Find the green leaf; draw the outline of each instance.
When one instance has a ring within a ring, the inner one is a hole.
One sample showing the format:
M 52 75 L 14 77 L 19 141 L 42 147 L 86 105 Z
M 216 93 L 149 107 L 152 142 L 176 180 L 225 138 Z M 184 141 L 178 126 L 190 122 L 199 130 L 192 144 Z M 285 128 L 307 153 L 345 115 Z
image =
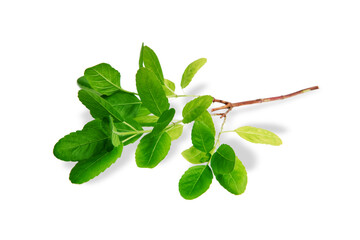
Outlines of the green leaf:
M 84 75 L 87 80 L 92 88 L 98 92 L 105 95 L 110 95 L 120 90 L 121 91 L 125 91 L 120 86 L 120 73 L 109 65 L 110 64 L 102 63 L 90 68 L 89 68 L 85 70 Z
M 152 113 L 142 104 L 141 104 L 138 111 L 136 115 L 136 117 L 145 116 L 149 115 L 150 114 Z
M 89 83 L 85 77 L 83 76 L 79 78 L 78 77 L 77 82 L 78 86 L 82 89 L 92 89 Z
M 110 115 L 115 119 L 119 121 L 123 121 L 124 119 L 122 115 L 107 101 L 98 95 L 93 92 L 88 90 L 82 89 L 83 90 L 79 90 L 78 95 L 79 100 L 90 110 L 90 114 L 95 118 L 102 118 L 107 117 Z
M 211 159 L 211 166 L 214 173 L 221 174 L 225 174 L 229 173 L 234 170 L 235 162 L 235 153 L 232 148 L 228 145 L 226 144 L 222 144 L 213 155 Z
M 211 155 L 210 153 L 206 153 L 199 150 L 192 146 L 189 149 L 185 150 L 181 153 L 184 158 L 188 161 L 193 164 L 199 164 L 210 161 Z
M 139 68 L 142 68 L 144 65 L 143 55 L 144 49 L 144 43 L 142 43 L 140 54 L 139 61 Z
M 163 113 L 158 120 L 152 131 L 152 133 L 154 136 L 160 134 L 169 124 L 172 120 L 175 114 L 175 109 L 173 108 L 170 109 L 163 112 Z
M 117 92 L 110 96 L 105 98 L 113 107 L 116 110 L 126 119 L 133 118 L 137 115 L 139 109 L 141 104 L 140 100 L 133 94 L 122 92 Z
M 175 84 L 171 81 L 167 79 L 164 79 L 165 86 L 164 84 L 163 87 L 163 88 L 166 94 L 166 96 L 171 96 L 175 95 L 174 90 L 175 92 Z
M 181 124 L 176 124 L 176 125 L 166 131 L 169 135 L 171 137 L 171 141 L 173 141 L 179 138 L 181 135 L 183 131 L 183 125 Z
M 70 173 L 69 179 L 72 183 L 81 184 L 90 180 L 97 176 L 111 166 L 121 155 L 123 148 L 122 144 L 117 147 L 115 147 L 112 151 L 103 153 L 86 160 L 79 162 L 74 166 Z
M 247 126 L 243 126 L 245 127 L 240 127 L 234 130 L 239 136 L 248 141 L 254 143 L 268 144 L 272 145 L 277 146 L 281 145 L 282 143 L 281 139 L 275 134 L 267 130 L 259 128 Z
M 159 118 L 158 116 L 150 115 L 146 116 L 142 116 L 136 117 L 133 119 L 140 124 L 142 126 L 148 127 L 155 126 Z
M 162 84 L 164 84 L 164 78 L 163 74 L 159 60 L 157 56 L 153 50 L 147 46 L 146 45 L 143 49 L 143 60 L 146 68 L 150 69 L 153 73 L 154 72 L 157 78 L 161 83 Z
M 166 156 L 170 148 L 171 144 L 171 138 L 165 131 L 160 134 L 155 136 L 152 134 L 145 135 L 141 140 L 136 150 L 135 157 L 137 166 L 141 168 L 153 168 L 159 164 Z
M 169 103 L 162 86 L 153 72 L 148 69 L 144 68 L 140 68 L 136 75 L 136 86 L 141 100 L 144 106 L 146 106 L 154 115 L 159 116 L 166 110 L 169 109 Z
M 201 58 L 197 60 L 188 65 L 184 72 L 182 76 L 181 84 L 181 88 L 185 88 L 192 80 L 192 79 L 200 68 L 207 62 L 207 59 L 205 58 Z
M 53 151 L 54 155 L 59 159 L 66 161 L 81 161 L 89 158 L 93 156 L 98 154 L 104 150 L 106 145 L 110 138 L 103 130 L 99 120 L 95 120 L 90 122 L 80 131 L 73 132 L 59 140 L 55 145 Z
M 204 95 L 196 98 L 186 104 L 182 112 L 183 119 L 183 123 L 189 123 L 196 119 L 198 117 L 211 105 L 213 101 L 213 97 L 212 97 L 208 95 Z
M 209 153 L 207 152 L 209 152 L 213 149 L 215 140 L 214 139 L 214 135 L 208 126 L 206 125 L 202 122 L 195 121 L 192 129 L 191 138 L 194 147 L 203 152 Z
M 111 131 L 111 141 L 114 147 L 117 147 L 122 144 L 122 143 L 119 137 L 115 132 L 117 132 L 117 130 L 114 124 L 113 118 L 110 116 L 109 116 Z
M 207 191 L 211 184 L 212 183 L 213 175 L 210 168 L 206 165 L 201 165 L 199 166 L 194 166 L 188 169 L 182 176 L 179 182 L 179 191 L 181 195 L 184 199 L 190 200 L 194 199 L 198 197 Z
M 245 168 L 239 159 L 236 156 L 235 165 L 233 171 L 227 174 L 218 174 L 214 171 L 217 180 L 223 187 L 231 193 L 236 195 L 240 195 L 241 194 L 245 191 L 247 183 L 247 173 Z
M 128 119 L 126 123 L 124 122 L 115 122 L 114 124 L 117 132 L 122 133 L 132 133 L 138 131 L 143 131 L 142 127 L 135 121 Z M 123 142 L 124 146 L 133 143 L 142 136 L 142 133 L 138 133 L 134 134 L 128 134 L 121 136 L 119 136 L 120 140 Z
M 215 129 L 214 125 L 213 120 L 209 112 L 208 111 L 204 111 L 200 116 L 195 119 L 195 121 L 203 122 L 203 123 L 209 127 L 214 135 L 215 135 Z

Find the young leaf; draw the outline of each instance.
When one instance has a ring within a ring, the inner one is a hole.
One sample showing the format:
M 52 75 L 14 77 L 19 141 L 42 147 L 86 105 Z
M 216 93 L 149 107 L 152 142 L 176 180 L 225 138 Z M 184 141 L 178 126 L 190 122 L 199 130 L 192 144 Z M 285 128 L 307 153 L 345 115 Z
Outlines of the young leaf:
M 93 67 L 86 69 L 84 73 L 84 76 L 89 83 L 92 88 L 98 92 L 105 95 L 110 95 L 117 91 L 124 91 L 120 86 L 120 73 L 109 65 L 110 64 L 102 63 Z
M 167 155 L 171 145 L 171 137 L 165 132 L 160 133 L 162 134 L 157 135 L 149 134 L 143 137 L 137 147 L 135 155 L 136 163 L 138 167 L 143 168 L 153 168 L 159 164 Z
M 117 130 L 114 124 L 113 118 L 110 115 L 109 118 L 110 121 L 109 122 L 111 130 L 111 141 L 114 147 L 117 147 L 122 144 L 122 143 L 119 137 L 115 132 L 117 132 Z
M 192 129 L 191 138 L 194 147 L 203 152 L 207 153 L 211 151 L 213 149 L 214 145 L 214 135 L 208 126 L 206 125 L 202 122 L 195 121 Z
M 195 166 L 188 169 L 182 176 L 179 182 L 179 191 L 181 195 L 184 199 L 191 200 L 196 198 L 205 193 L 212 183 L 213 175 L 209 166 L 205 165 L 201 165 L 199 166 Z
M 166 94 L 166 96 L 170 96 L 175 95 L 174 90 L 175 92 L 175 84 L 171 81 L 167 79 L 164 79 L 164 84 L 166 85 L 163 85 L 163 88 Z
M 107 117 L 110 115 L 115 119 L 118 121 L 123 121 L 124 119 L 122 115 L 107 101 L 103 98 L 93 92 L 88 90 L 83 89 L 78 92 L 78 97 L 81 102 L 90 110 L 90 114 L 95 118 L 102 118 Z
M 215 135 L 215 129 L 214 125 L 213 120 L 209 112 L 208 111 L 204 111 L 200 116 L 195 119 L 195 121 L 203 122 L 203 123 L 209 127 L 214 135 Z
M 97 176 L 111 166 L 121 155 L 123 149 L 123 145 L 121 143 L 119 146 L 114 148 L 112 151 L 103 153 L 93 157 L 87 160 L 81 161 L 76 164 L 71 171 L 69 178 L 71 182 L 77 184 L 81 184 L 90 180 Z
M 247 126 L 243 126 L 245 127 L 240 127 L 234 130 L 239 136 L 248 141 L 254 143 L 268 144 L 272 145 L 277 146 L 281 145 L 282 143 L 281 139 L 275 134 L 267 130 L 259 128 Z
M 125 119 L 134 118 L 137 114 L 141 104 L 140 100 L 133 94 L 122 92 L 117 92 L 108 97 L 105 97 L 105 101 L 106 99 Z
M 154 136 L 160 134 L 168 125 L 172 120 L 175 114 L 175 109 L 173 108 L 170 109 L 163 112 L 163 113 L 158 120 L 152 131 L 152 133 Z
M 181 84 L 181 88 L 185 89 L 184 88 L 192 81 L 192 79 L 200 68 L 207 62 L 207 59 L 205 58 L 201 58 L 197 60 L 188 65 L 184 72 L 182 76 Z
M 143 131 L 142 127 L 135 121 L 128 119 L 126 123 L 124 122 L 115 122 L 114 124 L 117 132 L 120 133 L 129 133 L 125 135 L 119 136 L 120 140 L 123 142 L 124 146 L 133 143 L 142 136 L 142 133 L 136 133 L 137 131 L 139 132 Z
M 211 155 L 210 153 L 206 153 L 199 150 L 192 146 L 189 149 L 185 150 L 181 153 L 184 158 L 188 161 L 193 164 L 199 164 L 210 161 Z
M 141 104 L 138 111 L 136 115 L 136 117 L 146 116 L 152 113 L 142 104 Z
M 154 72 L 157 78 L 161 83 L 163 86 L 164 82 L 164 78 L 160 63 L 157 56 L 153 50 L 147 46 L 146 45 L 143 49 L 143 60 L 146 68 L 150 69 L 153 73 Z
M 221 174 L 225 174 L 229 173 L 234 170 L 235 162 L 235 153 L 232 148 L 228 145 L 226 144 L 222 144 L 213 155 L 211 159 L 211 166 L 214 173 Z
M 213 97 L 212 97 L 208 95 L 206 95 L 198 97 L 187 103 L 183 109 L 182 113 L 183 119 L 183 123 L 189 123 L 193 121 L 198 117 L 211 105 L 213 101 Z
M 105 133 L 102 128 L 99 120 L 93 120 L 83 127 L 85 128 L 80 131 L 73 132 L 59 140 L 55 145 L 53 151 L 54 155 L 59 159 L 66 161 L 81 161 L 89 158 L 102 152 L 110 138 L 110 136 Z
M 146 116 L 139 116 L 134 118 L 134 120 L 140 124 L 141 126 L 148 127 L 155 126 L 159 118 L 158 116 L 150 115 Z
M 171 139 L 171 141 L 173 141 L 179 138 L 181 135 L 183 131 L 183 125 L 181 124 L 176 124 L 176 125 L 166 131 L 169 135 Z
M 142 43 L 140 54 L 139 61 L 139 68 L 145 67 L 144 66 L 143 54 L 144 50 L 144 43 Z
M 239 159 L 236 156 L 235 165 L 233 171 L 227 174 L 218 174 L 214 172 L 217 180 L 223 187 L 231 193 L 236 195 L 240 195 L 241 194 L 245 191 L 247 183 L 247 173 L 245 168 Z
M 136 86 L 143 105 L 147 107 L 154 115 L 159 116 L 166 110 L 169 109 L 169 103 L 165 93 L 159 81 L 155 75 L 151 70 L 144 68 L 140 68 L 136 75 Z

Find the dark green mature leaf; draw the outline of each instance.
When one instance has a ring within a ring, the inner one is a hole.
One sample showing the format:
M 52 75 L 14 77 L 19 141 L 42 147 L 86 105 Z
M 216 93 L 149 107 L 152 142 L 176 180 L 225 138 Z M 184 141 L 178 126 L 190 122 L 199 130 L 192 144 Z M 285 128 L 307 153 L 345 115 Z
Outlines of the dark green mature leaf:
M 54 155 L 59 159 L 66 161 L 81 161 L 89 158 L 93 156 L 98 154 L 104 150 L 106 145 L 110 138 L 110 136 L 105 133 L 102 128 L 99 120 L 95 120 L 90 122 L 80 131 L 73 132 L 59 140 L 55 145 L 53 151 Z
M 155 73 L 156 76 L 161 83 L 162 84 L 164 84 L 164 78 L 163 74 L 159 60 L 157 56 L 153 50 L 147 46 L 146 45 L 143 49 L 143 60 L 146 68 L 150 69 L 151 71 Z
M 192 80 L 192 79 L 200 68 L 207 62 L 207 59 L 205 58 L 201 58 L 197 60 L 188 65 L 183 74 L 181 82 L 181 88 L 185 88 Z
M 159 164 L 167 155 L 171 145 L 171 138 L 165 131 L 160 134 L 155 136 L 151 133 L 143 137 L 137 147 L 135 155 L 136 163 L 138 167 L 145 168 L 153 168 Z
M 114 124 L 117 132 L 122 133 L 128 133 L 128 134 L 121 136 L 119 136 L 120 140 L 123 142 L 124 146 L 133 143 L 142 136 L 142 133 L 134 133 L 134 132 L 143 130 L 141 126 L 135 121 L 129 119 L 126 123 L 124 122 L 115 122 Z
M 185 199 L 189 200 L 194 199 L 205 193 L 212 183 L 213 175 L 210 168 L 206 165 L 201 165 L 199 166 L 195 166 L 190 168 L 184 173 L 179 182 L 179 191 L 182 197 Z
M 172 141 L 173 141 L 179 138 L 181 135 L 183 131 L 183 125 L 181 124 L 176 124 L 176 125 L 172 127 L 165 131 L 169 134 L 169 137 L 170 135 Z
M 107 101 L 95 93 L 91 91 L 83 89 L 78 92 L 78 97 L 81 102 L 90 110 L 90 114 L 95 118 L 102 118 L 107 117 L 110 115 L 115 119 L 118 121 L 123 121 L 124 119 L 122 115 Z
M 110 64 L 102 63 L 93 67 L 86 69 L 84 73 L 84 76 L 92 88 L 98 92 L 105 95 L 110 95 L 116 92 L 117 91 L 125 91 L 120 86 L 120 73 L 109 65 Z
M 214 139 L 214 135 L 208 126 L 206 125 L 202 122 L 195 121 L 192 130 L 191 136 L 192 142 L 194 147 L 203 152 L 209 153 L 207 152 L 209 152 L 213 149 L 215 140 Z
M 97 176 L 111 166 L 121 155 L 123 149 L 123 145 L 121 143 L 119 146 L 114 148 L 112 151 L 103 153 L 93 157 L 87 160 L 81 161 L 76 164 L 71 171 L 69 178 L 72 183 L 81 184 L 88 181 Z
M 151 70 L 144 68 L 140 68 L 136 75 L 136 86 L 143 105 L 147 107 L 154 115 L 159 116 L 166 110 L 169 109 L 169 103 L 162 86 L 156 76 Z
M 158 120 L 152 131 L 152 133 L 154 136 L 160 134 L 169 124 L 172 120 L 175 114 L 175 109 L 173 108 L 170 109 L 163 112 L 163 113 Z
M 143 54 L 144 48 L 144 43 L 142 43 L 140 54 L 139 61 L 139 68 L 145 67 L 144 66 Z
M 85 77 L 83 76 L 79 78 L 78 77 L 77 82 L 78 86 L 82 89 L 92 89 L 89 83 Z
M 218 174 L 214 172 L 217 180 L 223 187 L 231 193 L 236 195 L 240 195 L 241 194 L 245 191 L 247 183 L 247 173 L 245 168 L 239 159 L 236 156 L 235 165 L 233 171 L 227 174 Z
M 193 164 L 199 164 L 210 161 L 211 155 L 210 153 L 206 153 L 199 150 L 192 146 L 189 149 L 185 150 L 181 153 L 184 158 L 188 161 Z
M 171 96 L 175 95 L 174 90 L 175 92 L 175 83 L 174 83 L 171 81 L 167 79 L 164 79 L 164 83 L 163 88 L 166 94 L 166 96 Z
M 203 123 L 209 127 L 214 135 L 215 135 L 215 129 L 214 125 L 213 120 L 209 112 L 208 111 L 204 111 L 200 116 L 195 119 L 195 121 L 203 122 Z
M 141 101 L 133 94 L 122 92 L 117 92 L 108 97 L 105 98 L 125 119 L 134 118 L 137 114 L 141 104 Z
M 235 162 L 235 153 L 233 149 L 230 146 L 226 144 L 222 144 L 213 155 L 211 159 L 211 166 L 214 173 L 221 174 L 225 174 L 229 173 L 234 170 Z
M 208 95 L 204 95 L 194 99 L 186 104 L 182 112 L 183 119 L 183 123 L 189 123 L 193 121 L 197 118 L 211 105 L 213 101 L 213 97 L 212 97 Z
M 272 145 L 277 146 L 281 145 L 282 143 L 281 139 L 275 134 L 267 130 L 259 128 L 247 126 L 243 126 L 245 127 L 240 127 L 235 130 L 234 130 L 239 136 L 248 141 L 254 143 L 268 144 Z

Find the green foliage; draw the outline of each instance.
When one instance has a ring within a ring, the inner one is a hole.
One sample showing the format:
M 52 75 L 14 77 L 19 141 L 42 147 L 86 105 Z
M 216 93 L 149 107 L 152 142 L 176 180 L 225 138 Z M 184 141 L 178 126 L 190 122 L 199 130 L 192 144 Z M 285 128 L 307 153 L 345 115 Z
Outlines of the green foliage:
M 135 80 L 137 93 L 122 89 L 120 85 L 120 73 L 108 64 L 104 63 L 86 69 L 84 75 L 76 80 L 80 88 L 78 95 L 79 100 L 85 105 L 94 119 L 86 124 L 82 130 L 73 132 L 60 139 L 54 146 L 53 153 L 60 160 L 77 162 L 70 173 L 70 182 L 78 184 L 82 184 L 94 178 L 111 166 L 121 155 L 124 146 L 134 143 L 138 143 L 135 154 L 135 160 L 138 167 L 143 168 L 154 168 L 167 156 L 173 141 L 179 138 L 183 133 L 184 124 L 194 122 L 191 133 L 192 146 L 182 152 L 182 156 L 190 163 L 196 165 L 190 167 L 183 175 L 179 182 L 179 192 L 184 199 L 194 199 L 205 193 L 210 186 L 214 174 L 218 182 L 231 193 L 238 195 L 244 192 L 247 184 L 247 174 L 244 166 L 236 156 L 234 150 L 227 144 L 220 144 L 220 135 L 225 132 L 222 125 L 220 132 L 216 133 L 213 119 L 214 115 L 210 115 L 208 109 L 215 99 L 210 95 L 198 96 L 186 104 L 182 111 L 183 120 L 174 120 L 176 113 L 175 109 L 170 107 L 169 98 L 188 97 L 194 97 L 194 95 L 176 95 L 175 90 L 175 83 L 163 77 L 163 72 L 158 57 L 152 49 L 142 44 L 139 60 L 139 66 Z M 267 130 L 251 127 L 241 127 L 231 132 L 235 132 L 240 136 L 250 142 L 277 145 L 281 144 L 280 138 Z M 188 86 L 196 73 L 206 62 L 206 58 L 200 58 L 189 65 L 183 74 L 180 85 L 182 89 Z
M 277 146 L 281 145 L 282 143 L 281 139 L 275 134 L 267 130 L 259 128 L 247 126 L 243 126 L 245 127 L 240 127 L 234 130 L 239 136 L 248 141 L 254 143 L 268 144 L 272 145 Z
M 211 169 L 206 165 L 198 165 L 200 166 L 195 166 L 190 168 L 184 173 L 179 182 L 179 189 L 181 196 L 185 199 L 190 200 L 194 199 L 198 197 L 207 191 L 210 186 L 212 182 L 213 176 Z
M 209 96 L 210 95 L 204 95 L 206 96 L 201 96 L 187 103 L 183 109 L 182 113 L 183 119 L 183 123 L 189 123 L 193 121 L 197 118 L 204 112 L 208 109 L 213 101 L 213 97 Z
M 201 58 L 197 60 L 188 65 L 188 66 L 185 70 L 182 76 L 181 84 L 181 88 L 184 88 L 190 84 L 188 83 L 190 83 L 197 72 L 207 61 L 207 59 L 205 58 Z

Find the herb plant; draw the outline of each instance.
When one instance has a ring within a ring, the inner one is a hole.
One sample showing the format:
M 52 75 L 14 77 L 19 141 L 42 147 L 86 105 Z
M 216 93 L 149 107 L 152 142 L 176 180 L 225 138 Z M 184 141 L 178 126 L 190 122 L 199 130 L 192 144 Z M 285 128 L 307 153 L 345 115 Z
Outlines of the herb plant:
M 183 127 L 192 123 L 191 140 L 192 146 L 182 152 L 182 156 L 195 166 L 190 167 L 182 176 L 179 182 L 179 192 L 184 199 L 194 199 L 205 193 L 212 183 L 213 177 L 228 191 L 236 195 L 240 195 L 245 191 L 247 183 L 247 175 L 245 167 L 228 144 L 220 144 L 220 135 L 225 132 L 233 132 L 249 142 L 278 146 L 282 144 L 281 139 L 275 134 L 267 130 L 248 126 L 243 126 L 231 131 L 223 131 L 224 126 L 227 115 L 234 107 L 283 99 L 319 88 L 317 86 L 298 91 L 287 95 L 235 103 L 220 100 L 208 95 L 199 96 L 191 95 L 179 95 L 175 93 L 175 84 L 164 77 L 160 63 L 157 56 L 153 50 L 143 44 L 141 48 L 139 63 L 139 69 L 136 74 L 136 83 L 137 93 L 128 91 L 122 88 L 120 82 L 120 73 L 108 64 L 102 63 L 85 70 L 84 75 L 77 80 L 79 87 L 78 98 L 89 110 L 94 119 L 86 124 L 83 129 L 69 134 L 59 140 L 54 146 L 53 153 L 59 160 L 77 162 L 70 173 L 70 182 L 77 184 L 82 184 L 94 178 L 111 166 L 121 156 L 124 146 L 134 143 L 140 138 L 135 154 L 136 166 L 143 168 L 153 168 L 163 161 L 168 153 L 173 142 L 181 136 Z M 188 65 L 183 74 L 180 85 L 182 89 L 187 87 L 197 72 L 206 62 L 206 58 L 201 58 Z M 189 97 L 194 99 L 188 102 L 182 110 L 182 120 L 174 121 L 175 109 L 170 107 L 168 98 Z M 224 120 L 217 135 L 212 118 L 218 116 Z M 212 115 L 208 110 L 213 103 L 219 103 L 224 105 L 211 109 Z

